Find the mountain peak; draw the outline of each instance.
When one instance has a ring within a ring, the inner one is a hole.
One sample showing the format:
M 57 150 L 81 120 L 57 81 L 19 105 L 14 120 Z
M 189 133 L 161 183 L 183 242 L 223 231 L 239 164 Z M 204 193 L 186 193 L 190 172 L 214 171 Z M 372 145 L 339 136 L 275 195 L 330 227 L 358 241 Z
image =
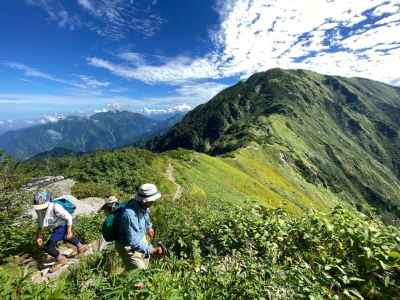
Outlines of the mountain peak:
M 273 69 L 252 75 L 249 79 L 223 91 L 206 103 L 189 112 L 186 117 L 165 135 L 152 143 L 152 148 L 161 151 L 182 147 L 217 155 L 228 153 L 248 146 L 255 142 L 279 157 L 284 157 L 286 162 L 293 165 L 294 170 L 313 183 L 322 184 L 337 192 L 346 191 L 350 202 L 356 199 L 365 200 L 379 209 L 390 207 L 390 211 L 400 215 L 400 206 L 395 204 L 398 194 L 395 187 L 400 186 L 400 137 L 400 96 L 397 88 L 379 82 L 319 74 L 311 71 L 297 70 Z

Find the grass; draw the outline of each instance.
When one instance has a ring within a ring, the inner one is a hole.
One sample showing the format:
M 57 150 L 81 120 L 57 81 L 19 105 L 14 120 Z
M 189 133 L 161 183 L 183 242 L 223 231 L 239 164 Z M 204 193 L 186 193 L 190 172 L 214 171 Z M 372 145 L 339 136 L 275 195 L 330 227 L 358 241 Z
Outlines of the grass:
M 127 182 L 134 184 L 145 181 L 155 181 L 164 197 L 151 211 L 152 221 L 157 232 L 157 238 L 165 242 L 172 256 L 159 260 L 153 260 L 151 268 L 145 272 L 135 271 L 123 275 L 120 260 L 112 247 L 83 260 L 81 264 L 51 284 L 31 284 L 29 271 L 10 265 L 0 265 L 1 298 L 6 299 L 232 299 L 279 299 L 364 298 L 375 299 L 399 296 L 398 275 L 400 264 L 400 232 L 394 227 L 384 225 L 378 218 L 357 213 L 350 207 L 332 208 L 338 199 L 336 195 L 330 197 L 329 190 L 322 185 L 312 184 L 299 174 L 293 161 L 279 163 L 279 152 L 286 148 L 281 145 L 259 145 L 255 143 L 222 157 L 213 157 L 187 150 L 176 150 L 157 155 L 142 150 L 124 149 L 110 153 L 102 152 L 80 157 L 78 161 L 65 164 L 66 158 L 46 162 L 48 169 L 71 174 L 78 180 L 109 184 L 128 197 L 132 187 L 126 187 Z M 75 230 L 87 242 L 98 238 L 103 215 L 76 218 Z M 17 239 L 10 241 L 16 250 L 26 246 L 26 241 L 33 232 L 30 227 L 14 227 L 9 236 L 25 236 L 25 240 Z M 174 199 L 176 185 L 165 176 L 168 164 L 173 164 L 176 181 L 183 189 L 182 198 Z M 139 290 L 132 288 L 137 282 L 144 282 L 147 289 Z M 29 251 L 38 250 L 31 240 Z M 120 181 L 127 176 L 129 181 Z

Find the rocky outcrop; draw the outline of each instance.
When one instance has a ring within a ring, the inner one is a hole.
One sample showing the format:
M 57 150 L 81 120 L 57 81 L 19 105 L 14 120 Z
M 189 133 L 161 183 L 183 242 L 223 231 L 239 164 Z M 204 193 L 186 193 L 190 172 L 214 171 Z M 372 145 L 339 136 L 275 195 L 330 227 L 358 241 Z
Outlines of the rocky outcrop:
M 23 187 L 23 190 L 28 191 L 32 191 L 45 190 L 51 192 L 54 198 L 62 197 L 64 195 L 72 195 L 72 188 L 76 182 L 71 179 L 66 179 L 62 176 L 47 176 L 45 177 L 35 178 L 30 182 Z M 76 198 L 72 198 L 72 203 L 76 206 L 76 210 L 74 216 L 80 215 L 84 215 L 88 214 L 97 213 L 100 209 L 105 203 L 105 199 L 101 198 L 93 197 L 83 199 L 79 200 Z M 31 215 L 34 219 L 38 218 L 33 208 L 28 211 L 28 215 Z

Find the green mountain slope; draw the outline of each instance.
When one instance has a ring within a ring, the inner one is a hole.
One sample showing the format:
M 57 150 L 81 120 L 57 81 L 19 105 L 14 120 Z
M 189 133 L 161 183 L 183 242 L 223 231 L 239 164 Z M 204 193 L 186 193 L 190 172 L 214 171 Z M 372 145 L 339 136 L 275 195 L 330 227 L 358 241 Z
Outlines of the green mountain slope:
M 385 84 L 364 79 L 321 75 L 310 71 L 273 69 L 266 72 L 255 74 L 247 80 L 221 92 L 207 103 L 195 109 L 165 135 L 152 143 L 152 148 L 160 151 L 182 147 L 217 155 L 227 153 L 255 142 L 271 155 L 267 159 L 276 163 L 282 162 L 312 184 L 326 187 L 340 198 L 362 206 L 368 204 L 390 214 L 400 215 L 400 164 L 400 141 L 398 136 L 400 127 L 400 89 Z
M 62 148 L 76 152 L 89 152 L 98 149 L 108 149 L 120 147 L 140 141 L 145 140 L 165 130 L 175 123 L 159 122 L 139 114 L 126 111 L 111 112 L 99 113 L 89 117 L 69 117 L 55 123 L 49 123 L 6 133 L 0 137 L 0 149 L 1 149 L 19 159 L 26 159 L 41 153 L 50 151 L 54 148 Z
M 189 150 L 176 150 L 158 154 L 131 148 L 108 151 L 99 151 L 77 157 L 71 156 L 13 164 L 6 159 L 0 163 L 0 174 L 8 180 L 0 183 L 0 202 L 4 208 L 0 215 L 5 226 L 0 235 L 0 258 L 19 253 L 39 254 L 32 238 L 35 233 L 35 223 L 18 213 L 31 204 L 31 196 L 18 192 L 18 186 L 33 176 L 61 174 L 78 182 L 72 192 L 77 196 L 84 195 L 99 196 L 104 187 L 121 199 L 127 200 L 142 182 L 155 182 L 163 194 L 162 200 L 151 209 L 151 217 L 159 239 L 165 242 L 171 253 L 169 257 L 152 260 L 150 269 L 145 272 L 133 271 L 128 274 L 122 273 L 121 263 L 112 245 L 104 252 L 96 254 L 82 261 L 80 266 L 51 284 L 31 284 L 29 270 L 14 266 L 18 259 L 0 261 L 0 283 L 3 288 L 2 295 L 9 298 L 112 299 L 256 299 L 268 295 L 268 299 L 291 299 L 308 298 L 313 299 L 338 298 L 393 299 L 399 297 L 400 269 L 399 228 L 385 225 L 372 214 L 364 215 L 346 207 L 330 209 L 336 202 L 335 195 L 330 195 L 328 190 L 307 182 L 303 177 L 291 170 L 276 164 L 267 149 L 254 143 L 223 157 L 214 157 Z M 75 219 L 75 231 L 87 242 L 99 237 L 103 215 Z M 139 282 L 145 282 L 146 289 L 142 290 L 133 288 Z M 313 206 L 319 213 L 304 211 Z M 6 206 L 17 198 L 18 205 Z

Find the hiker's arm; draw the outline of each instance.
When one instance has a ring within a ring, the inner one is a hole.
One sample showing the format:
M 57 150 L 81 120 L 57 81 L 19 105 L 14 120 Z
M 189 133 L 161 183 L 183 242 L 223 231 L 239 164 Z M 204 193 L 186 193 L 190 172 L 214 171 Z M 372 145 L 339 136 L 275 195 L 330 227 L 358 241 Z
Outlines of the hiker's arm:
M 147 233 L 152 237 L 154 236 L 154 230 L 151 222 L 150 220 L 149 211 L 148 209 L 145 215 L 144 214 L 146 229 Z
M 148 255 L 152 253 L 153 249 L 153 247 L 149 244 L 143 241 L 140 237 L 142 235 L 139 230 L 139 225 L 136 216 L 132 215 L 128 210 L 124 215 L 122 220 L 122 227 L 126 230 L 125 234 L 127 235 L 127 240 L 131 246 L 135 249 L 143 251 L 144 253 Z
M 67 229 L 66 238 L 67 240 L 71 240 L 73 238 L 72 223 L 72 215 L 61 206 L 62 205 L 55 204 L 54 209 L 57 216 L 67 221 Z
M 38 227 L 36 234 L 36 238 L 41 237 L 43 236 L 43 232 L 42 228 Z
M 38 227 L 36 234 L 36 242 L 39 247 L 41 247 L 43 244 L 43 233 L 42 228 Z
M 71 240 L 73 237 L 72 225 L 68 225 L 67 228 L 67 232 L 66 236 L 67 240 Z

